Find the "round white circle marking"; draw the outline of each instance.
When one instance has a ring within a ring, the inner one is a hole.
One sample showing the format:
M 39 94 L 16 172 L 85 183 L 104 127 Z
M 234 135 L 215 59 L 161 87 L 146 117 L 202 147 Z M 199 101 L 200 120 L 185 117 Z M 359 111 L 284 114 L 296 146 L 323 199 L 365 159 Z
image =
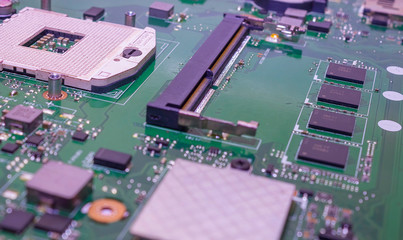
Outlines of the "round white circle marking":
M 394 66 L 389 66 L 388 68 L 387 66 L 387 71 L 393 74 L 398 75 L 403 75 L 403 69 L 402 67 Z
M 402 128 L 402 127 L 399 123 L 389 120 L 382 120 L 378 122 L 378 126 L 384 130 L 387 131 L 393 132 L 397 132 L 401 130 Z
M 385 91 L 384 93 L 383 91 L 383 96 L 387 99 L 394 101 L 402 101 L 403 99 L 403 94 L 393 91 Z

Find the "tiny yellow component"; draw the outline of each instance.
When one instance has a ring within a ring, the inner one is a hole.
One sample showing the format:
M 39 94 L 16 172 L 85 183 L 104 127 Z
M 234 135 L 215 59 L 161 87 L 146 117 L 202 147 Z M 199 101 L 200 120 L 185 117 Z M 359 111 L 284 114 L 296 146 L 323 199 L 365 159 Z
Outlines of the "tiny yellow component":
M 269 36 L 273 39 L 278 39 L 279 37 L 279 35 L 274 33 Z

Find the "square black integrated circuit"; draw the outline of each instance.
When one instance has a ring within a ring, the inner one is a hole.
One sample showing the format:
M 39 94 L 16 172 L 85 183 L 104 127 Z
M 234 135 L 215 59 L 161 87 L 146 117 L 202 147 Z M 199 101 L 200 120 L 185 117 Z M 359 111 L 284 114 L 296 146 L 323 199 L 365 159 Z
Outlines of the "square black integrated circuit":
M 73 140 L 79 141 L 83 142 L 87 140 L 88 136 L 89 135 L 85 133 L 85 132 L 77 130 L 78 131 L 75 131 L 72 137 Z
M 323 84 L 320 90 L 318 97 L 318 101 L 347 107 L 356 109 L 359 107 L 361 99 L 361 93 L 360 91 L 344 88 Z
M 49 232 L 53 232 L 61 234 L 65 232 L 65 231 L 69 226 L 72 220 L 69 218 L 63 216 L 52 214 L 45 213 L 35 225 L 35 228 Z
M 19 146 L 18 144 L 14 143 L 6 143 L 1 149 L 1 151 L 8 153 L 13 154 L 18 150 Z
M 33 135 L 29 137 L 28 138 L 26 141 L 26 143 L 31 145 L 38 146 L 44 139 L 44 137 L 43 136 Z
M 19 210 L 12 210 L 12 212 L 8 213 L 3 219 L 0 223 L 0 229 L 14 233 L 19 234 L 23 232 L 34 219 L 34 214 L 27 212 Z
M 131 161 L 132 157 L 131 155 L 124 153 L 111 150 L 103 148 L 100 148 L 96 153 L 94 157 L 94 164 L 117 169 L 120 170 L 125 170 L 129 165 Z
M 366 69 L 358 68 L 350 66 L 339 64 L 334 63 L 330 63 L 326 73 L 326 78 L 328 78 L 345 81 L 360 84 L 364 84 L 366 76 Z
M 345 167 L 347 162 L 349 151 L 349 147 L 344 145 L 314 139 L 310 138 L 303 138 L 298 154 L 298 159 L 304 160 L 308 161 L 327 165 L 341 168 Z
M 314 109 L 311 115 L 308 126 L 310 128 L 321 130 L 343 135 L 352 136 L 354 131 L 355 125 L 355 117 L 337 113 L 318 109 Z

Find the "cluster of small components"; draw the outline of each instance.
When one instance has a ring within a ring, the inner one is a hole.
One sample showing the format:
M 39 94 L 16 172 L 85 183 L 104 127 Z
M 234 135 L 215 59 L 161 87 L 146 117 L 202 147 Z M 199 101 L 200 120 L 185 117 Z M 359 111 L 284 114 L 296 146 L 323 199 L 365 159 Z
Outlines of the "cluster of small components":
M 41 34 L 36 37 L 40 37 L 40 39 L 35 42 L 31 45 L 29 47 L 34 49 L 38 49 L 45 50 L 58 53 L 63 53 L 67 51 L 71 45 L 73 45 L 79 42 L 80 38 L 71 39 L 68 37 L 60 36 L 56 38 L 54 33 L 47 33 L 43 35 Z M 57 34 L 60 35 L 60 33 Z
M 362 176 L 361 180 L 364 182 L 369 182 L 372 170 L 373 160 L 374 153 L 377 142 L 373 141 L 367 141 L 368 146 L 367 151 L 366 157 L 362 159 L 363 163 L 363 167 L 361 164 L 360 166 L 362 169 Z
M 36 173 L 26 178 L 27 201 L 38 206 L 38 210 L 47 208 L 56 209 L 71 210 L 80 205 L 83 200 L 92 193 L 94 171 L 84 169 L 57 161 L 49 160 L 45 158 L 42 166 Z M 42 146 L 53 142 L 54 137 L 60 136 L 58 132 L 45 137 L 45 130 L 52 127 L 52 123 L 43 119 L 43 111 L 29 106 L 18 105 L 10 110 L 4 111 L 2 119 L 5 126 L 11 133 L 22 136 L 26 136 L 23 141 L 19 140 L 15 142 L 8 141 L 0 150 L 13 156 L 22 146 L 21 154 L 28 153 L 32 160 L 40 160 L 46 149 Z M 79 236 L 79 232 L 75 230 L 77 223 L 70 218 L 57 214 L 44 213 L 34 224 L 35 228 L 49 232 L 53 239 L 72 237 L 73 240 Z M 110 223 L 118 221 L 128 216 L 125 205 L 120 201 L 109 199 L 99 199 L 90 203 L 87 212 L 89 217 L 96 222 L 105 223 Z M 93 164 L 118 171 L 129 171 L 132 155 L 107 149 L 101 147 L 93 156 Z M 34 215 L 28 211 L 9 208 L 7 214 L 0 223 L 0 228 L 6 231 L 18 234 L 22 233 L 26 228 L 34 222 Z M 5 169 L 19 172 L 27 164 L 28 160 L 15 157 Z M 89 135 L 80 128 L 72 134 L 72 139 L 77 142 L 85 142 Z M 103 207 L 109 207 L 114 214 L 113 216 L 107 216 L 101 211 Z M 37 130 L 42 127 L 44 130 Z
M 26 181 L 27 201 L 31 204 L 35 204 L 42 213 L 35 221 L 35 215 L 29 211 L 12 208 L 7 208 L 7 213 L 0 223 L 0 229 L 13 233 L 20 234 L 33 223 L 35 228 L 48 232 L 48 236 L 53 239 L 75 239 L 79 237 L 79 232 L 74 230 L 78 223 L 68 217 L 57 214 L 44 213 L 50 209 L 65 210 L 69 211 L 80 205 L 93 191 L 93 180 L 94 174 L 92 170 L 84 169 L 57 161 L 45 159 L 41 168 Z M 23 140 L 9 141 L 1 147 L 2 152 L 12 155 L 21 149 L 21 154 L 26 154 L 36 160 L 41 159 L 45 149 L 44 145 L 51 143 L 58 137 L 60 132 L 66 137 L 67 131 L 59 131 L 48 135 L 47 129 L 51 129 L 52 123 L 43 119 L 43 110 L 23 105 L 17 105 L 10 110 L 4 111 L 2 119 L 4 125 L 13 135 L 24 136 Z M 44 29 L 25 43 L 24 46 L 34 49 L 43 50 L 62 54 L 68 51 L 73 45 L 78 43 L 83 37 L 75 34 L 48 29 Z M 111 223 L 119 221 L 128 216 L 128 211 L 123 203 L 115 199 L 97 199 L 84 206 L 82 212 L 88 214 L 89 218 L 100 223 Z M 100 148 L 94 155 L 92 163 L 97 167 L 102 168 L 106 171 L 110 169 L 121 172 L 126 172 L 130 171 L 132 155 L 104 148 Z M 63 79 L 60 74 L 49 74 L 49 88 L 43 95 L 45 99 L 53 101 L 64 99 L 67 95 L 60 89 Z M 149 16 L 154 18 L 167 19 L 172 18 L 174 7 L 171 3 L 155 2 L 149 7 Z M 161 154 L 162 149 L 174 144 L 162 138 L 156 138 L 144 149 L 151 155 Z M 83 18 L 92 21 L 99 21 L 106 13 L 104 8 L 93 7 L 84 12 Z M 16 12 L 13 8 L 13 1 L 0 0 L 0 18 L 7 18 Z M 88 132 L 79 127 L 71 135 L 72 140 L 77 144 L 87 141 L 89 136 Z M 16 156 L 7 169 L 20 171 L 21 164 L 27 164 L 26 159 L 22 160 Z M 134 28 L 136 14 L 131 11 L 125 13 L 125 24 Z M 51 10 L 51 0 L 41 0 L 41 8 L 45 10 Z M 103 214 L 106 207 L 113 214 L 109 215 Z M 15 91 L 9 94 L 14 97 L 19 92 Z M 144 198 L 145 194 L 140 194 L 139 199 Z M 37 130 L 41 127 L 45 130 Z
M 300 235 L 305 239 L 311 239 L 315 234 L 315 227 L 322 218 L 326 224 L 325 228 L 320 229 L 318 236 L 319 239 L 331 239 L 350 240 L 354 239 L 354 235 L 352 231 L 351 216 L 353 212 L 349 209 L 342 209 L 337 206 L 333 205 L 330 199 L 330 204 L 325 205 L 321 213 L 319 207 L 317 203 L 312 203 L 308 206 L 308 210 L 306 215 L 306 219 L 307 223 L 304 230 Z M 325 197 L 323 199 L 328 203 L 327 198 L 328 195 L 323 193 L 319 193 L 315 196 L 315 200 L 320 201 L 322 200 L 321 196 Z M 304 195 L 307 197 L 310 197 L 314 195 Z
M 160 137 L 153 137 L 147 136 L 144 138 L 144 142 L 145 146 L 137 146 L 133 147 L 137 150 L 140 150 L 144 155 L 148 155 L 152 157 L 158 157 L 163 156 L 167 153 L 166 152 L 167 149 L 171 149 L 175 146 L 176 142 L 177 141 L 172 141 L 172 142 L 168 139 L 167 139 Z

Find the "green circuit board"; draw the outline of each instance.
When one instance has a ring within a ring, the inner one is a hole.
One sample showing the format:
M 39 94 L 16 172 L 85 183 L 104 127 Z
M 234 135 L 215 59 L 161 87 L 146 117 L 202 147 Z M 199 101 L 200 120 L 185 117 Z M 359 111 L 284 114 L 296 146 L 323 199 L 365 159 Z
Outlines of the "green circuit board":
M 136 28 L 150 27 L 156 30 L 156 57 L 135 80 L 105 93 L 96 93 L 67 86 L 61 88 L 68 96 L 59 102 L 43 98 L 49 84 L 34 77 L 4 70 L 0 72 L 0 109 L 3 114 L 0 127 L 1 148 L 8 143 L 15 143 L 20 147 L 14 153 L 0 152 L 0 220 L 13 209 L 20 209 L 33 214 L 36 218 L 19 234 L 0 229 L 0 239 L 133 239 L 132 226 L 178 159 L 209 165 L 212 169 L 229 168 L 233 159 L 246 159 L 251 165 L 249 174 L 292 184 L 296 188 L 280 239 L 403 239 L 403 177 L 402 173 L 403 151 L 403 138 L 401 127 L 403 120 L 403 26 L 396 23 L 383 27 L 368 23 L 367 17 L 361 14 L 363 0 L 330 0 L 325 13 L 308 13 L 303 23 L 331 21 L 330 33 L 320 33 L 308 29 L 288 39 L 272 29 L 250 30 L 225 66 L 221 80 L 213 87 L 208 100 L 200 111 L 202 115 L 235 123 L 239 120 L 259 122 L 255 136 L 218 134 L 207 129 L 176 130 L 146 123 L 147 104 L 156 99 L 168 86 L 223 19 L 223 13 L 247 16 L 257 19 L 273 18 L 275 22 L 279 19 L 274 11 L 260 11 L 258 7 L 248 2 L 233 0 L 218 1 L 164 0 L 174 5 L 174 13 L 168 20 L 149 17 L 149 7 L 154 1 L 103 0 L 93 1 L 52 1 L 52 11 L 63 13 L 74 18 L 83 19 L 83 12 L 93 6 L 106 9 L 101 21 L 124 24 L 124 13 L 129 10 L 136 11 Z M 53 160 L 92 171 L 92 192 L 71 209 L 56 209 L 28 200 L 27 182 L 48 162 Z M 343 168 L 298 158 L 302 139 L 312 139 L 348 148 L 348 158 Z M 29 106 L 43 111 L 43 124 L 28 134 L 14 131 L 5 125 L 5 115 L 18 105 Z M 309 121 L 315 109 L 355 118 L 355 126 L 351 136 L 311 128 Z M 319 101 L 318 95 L 323 85 L 353 90 L 362 94 L 358 109 Z M 123 217 L 111 223 L 100 223 L 90 217 L 88 208 L 98 199 L 114 199 L 126 208 Z M 101 147 L 131 155 L 131 167 L 124 171 L 94 164 L 94 156 Z M 359 84 L 329 78 L 326 72 L 332 62 L 366 70 L 365 83 Z M 38 221 L 46 212 L 72 219 L 67 231 L 60 233 L 38 229 Z M 17 12 L 26 7 L 40 8 L 40 1 L 19 0 L 13 4 Z M 72 140 L 72 136 L 79 129 L 89 137 L 83 141 Z M 43 138 L 37 146 L 28 143 L 27 139 L 34 135 Z M 158 139 L 168 141 L 159 144 Z

